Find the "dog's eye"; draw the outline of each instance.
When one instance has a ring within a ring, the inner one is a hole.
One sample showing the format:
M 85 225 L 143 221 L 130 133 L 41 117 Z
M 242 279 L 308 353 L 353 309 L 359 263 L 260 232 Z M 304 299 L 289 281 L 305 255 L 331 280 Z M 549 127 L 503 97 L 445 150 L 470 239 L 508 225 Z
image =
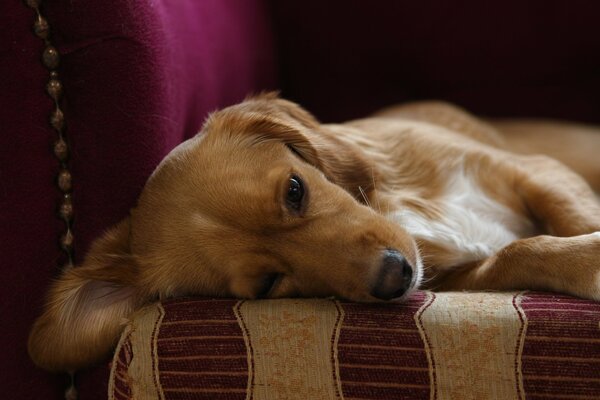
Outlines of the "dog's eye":
M 296 211 L 300 210 L 304 196 L 305 192 L 303 182 L 298 176 L 294 175 L 290 177 L 288 189 L 286 197 L 286 203 L 291 209 Z
M 270 273 L 272 274 L 267 274 L 263 277 L 257 294 L 257 298 L 263 298 L 268 296 L 273 289 L 279 278 L 279 274 L 275 273 Z

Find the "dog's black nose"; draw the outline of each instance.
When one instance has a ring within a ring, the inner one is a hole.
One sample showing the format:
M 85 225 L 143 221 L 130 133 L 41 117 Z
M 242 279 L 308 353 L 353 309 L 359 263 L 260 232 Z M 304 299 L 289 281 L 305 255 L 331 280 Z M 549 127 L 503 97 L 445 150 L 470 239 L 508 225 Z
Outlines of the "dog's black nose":
M 412 267 L 402 254 L 395 250 L 391 249 L 386 249 L 383 258 L 381 266 L 373 288 L 370 295 L 382 300 L 389 300 L 400 297 L 409 289 L 412 281 L 413 271 Z

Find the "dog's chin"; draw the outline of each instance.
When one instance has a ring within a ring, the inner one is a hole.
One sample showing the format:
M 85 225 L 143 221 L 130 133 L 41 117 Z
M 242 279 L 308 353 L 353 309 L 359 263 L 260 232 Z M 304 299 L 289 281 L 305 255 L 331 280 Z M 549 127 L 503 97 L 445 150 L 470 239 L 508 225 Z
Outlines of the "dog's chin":
M 413 293 L 417 292 L 417 287 L 413 286 L 412 285 L 409 289 L 404 292 L 401 296 L 393 298 L 389 300 L 388 300 L 384 302 L 391 303 L 403 303 L 407 301 L 407 299 L 411 297 Z
M 326 297 L 328 299 L 336 299 L 344 301 L 354 302 L 359 303 L 378 304 L 397 303 L 403 303 L 414 294 L 418 290 L 418 286 L 411 284 L 411 286 L 399 296 L 388 299 L 379 299 L 368 294 L 365 294 L 365 296 L 357 296 L 353 295 L 349 296 L 343 296 L 337 295 Z

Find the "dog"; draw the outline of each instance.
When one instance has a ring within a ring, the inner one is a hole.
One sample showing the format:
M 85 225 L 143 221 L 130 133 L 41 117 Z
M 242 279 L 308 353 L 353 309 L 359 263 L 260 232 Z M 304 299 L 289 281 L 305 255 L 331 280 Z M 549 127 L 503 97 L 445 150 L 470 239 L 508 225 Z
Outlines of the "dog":
M 548 290 L 600 301 L 600 204 L 591 186 L 600 190 L 600 131 L 592 127 L 530 122 L 485 122 L 452 105 L 434 102 L 416 103 L 388 108 L 370 117 L 341 124 L 321 124 L 305 109 L 272 93 L 260 95 L 210 115 L 199 134 L 175 148 L 153 172 L 131 214 L 93 243 L 81 266 L 66 270 L 51 288 L 43 314 L 36 320 L 29 338 L 29 354 L 36 364 L 51 371 L 73 371 L 103 359 L 114 345 L 129 315 L 148 302 L 185 295 L 222 296 L 252 299 L 264 298 L 333 296 L 359 302 L 401 301 L 417 288 L 436 290 Z M 564 162 L 542 155 L 525 155 L 541 147 Z M 577 151 L 569 151 L 568 140 Z

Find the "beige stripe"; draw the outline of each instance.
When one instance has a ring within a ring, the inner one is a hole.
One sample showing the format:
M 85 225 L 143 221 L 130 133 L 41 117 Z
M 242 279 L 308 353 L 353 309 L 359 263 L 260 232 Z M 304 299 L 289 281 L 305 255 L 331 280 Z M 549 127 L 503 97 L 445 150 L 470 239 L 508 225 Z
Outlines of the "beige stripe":
M 521 321 L 521 325 L 519 337 L 517 343 L 516 366 L 516 376 L 519 399 L 523 399 L 525 396 L 525 391 L 523 383 L 522 363 L 523 357 L 523 351 L 528 325 L 528 321 L 525 313 L 522 307 L 522 300 L 526 291 L 524 291 L 514 296 L 514 302 L 516 306 L 518 315 L 520 316 Z
M 336 326 L 334 330 L 332 341 L 333 345 L 332 351 L 334 374 L 334 379 L 337 391 L 338 398 L 343 400 L 343 394 L 342 383 L 340 375 L 340 366 L 338 352 L 340 335 L 345 316 L 345 312 L 344 309 L 339 301 L 335 300 L 335 304 L 338 313 L 338 317 L 336 322 Z
M 426 354 L 429 367 L 430 391 L 430 400 L 436 399 L 436 388 L 435 371 L 435 367 L 433 363 L 433 358 L 431 350 L 431 344 L 428 336 L 423 327 L 421 319 L 424 312 L 431 304 L 434 300 L 435 296 L 432 292 L 426 292 L 427 297 L 423 304 L 415 314 L 414 319 L 422 340 L 424 344 L 424 349 Z
M 302 300 L 285 299 L 279 300 L 245 301 L 235 308 L 247 343 L 247 348 L 252 351 L 248 361 L 253 376 L 248 380 L 252 382 L 251 398 L 255 400 L 283 398 L 288 399 L 337 399 L 340 392 L 335 363 L 332 359 L 337 359 L 331 344 L 338 341 L 340 312 L 335 302 L 330 300 Z
M 437 392 L 437 399 L 516 399 L 523 398 L 522 384 L 516 366 L 523 328 L 519 314 L 513 305 L 514 293 L 436 293 L 435 301 L 423 311 L 420 321 L 424 333 L 429 340 L 432 362 L 435 367 L 435 385 Z
M 148 400 L 164 400 L 164 394 L 159 382 L 157 350 L 157 343 L 158 329 L 164 315 L 164 311 L 160 303 L 155 303 L 137 312 L 131 319 L 131 321 L 126 330 L 123 334 L 113 361 L 113 365 L 109 385 L 109 390 L 110 400 L 115 399 L 112 395 L 114 386 L 115 368 L 119 351 L 124 342 L 124 338 L 129 334 L 129 339 L 131 343 L 133 356 L 128 369 L 129 380 L 131 387 L 133 399 Z
M 112 360 L 110 373 L 108 385 L 108 400 L 115 400 L 115 391 L 117 391 L 122 395 L 120 396 L 127 397 L 116 387 L 115 383 L 116 379 L 125 380 L 127 379 L 127 376 L 123 376 L 122 373 L 117 373 L 117 369 L 122 363 L 119 357 L 124 345 L 127 343 L 128 336 L 131 331 L 131 326 L 127 325 L 123 333 L 122 333 L 114 353 L 113 360 Z
M 252 388 L 254 377 L 254 367 L 252 345 L 249 337 L 247 325 L 242 316 L 240 310 L 241 306 L 246 302 L 243 300 L 239 300 L 236 304 L 233 309 L 235 316 L 243 334 L 247 354 L 246 356 L 248 367 L 248 379 L 246 391 L 246 400 L 250 400 L 252 397 Z

